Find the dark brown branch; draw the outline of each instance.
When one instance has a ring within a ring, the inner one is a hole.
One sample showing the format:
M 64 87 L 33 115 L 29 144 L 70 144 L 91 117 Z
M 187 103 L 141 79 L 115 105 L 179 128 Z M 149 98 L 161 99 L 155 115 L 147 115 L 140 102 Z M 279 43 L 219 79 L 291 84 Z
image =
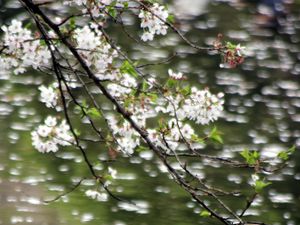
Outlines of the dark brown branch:
M 258 194 L 256 193 L 254 193 L 251 198 L 247 200 L 247 203 L 245 207 L 242 212 L 241 212 L 239 216 L 242 217 L 243 217 L 247 210 L 250 208 Z
M 29 11 L 33 13 L 30 15 L 35 14 L 39 15 L 42 19 L 58 36 L 61 40 L 64 45 L 70 50 L 73 55 L 78 61 L 85 72 L 86 72 L 90 79 L 94 81 L 96 86 L 101 90 L 103 94 L 115 107 L 117 112 L 119 112 L 131 125 L 140 135 L 144 140 L 147 144 L 161 160 L 178 183 L 204 208 L 210 212 L 212 216 L 216 218 L 224 224 L 231 224 L 227 220 L 221 216 L 207 205 L 199 198 L 195 192 L 191 192 L 186 185 L 186 183 L 182 181 L 180 176 L 176 172 L 167 162 L 165 157 L 161 154 L 160 150 L 156 145 L 152 143 L 148 136 L 148 133 L 137 125 L 125 109 L 121 105 L 106 89 L 96 77 L 81 57 L 77 51 L 70 42 L 61 32 L 58 26 L 53 23 L 37 6 L 33 4 L 31 0 L 21 0 L 26 6 Z

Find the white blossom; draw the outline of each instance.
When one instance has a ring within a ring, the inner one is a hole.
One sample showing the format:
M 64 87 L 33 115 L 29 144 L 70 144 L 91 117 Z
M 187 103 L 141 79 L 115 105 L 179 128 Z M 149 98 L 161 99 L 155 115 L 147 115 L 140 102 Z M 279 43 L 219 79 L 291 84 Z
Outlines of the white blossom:
M 168 126 L 169 132 L 165 137 L 166 142 L 167 140 L 168 145 L 171 150 L 175 150 L 178 146 L 181 140 L 186 139 L 184 140 L 189 140 L 192 136 L 194 133 L 194 131 L 192 127 L 188 124 L 184 124 L 183 122 L 179 121 L 178 121 L 174 118 L 168 122 Z
M 172 71 L 174 70 L 170 69 L 168 71 L 169 76 L 173 79 L 178 80 L 184 79 L 183 78 L 183 74 L 180 72 L 176 73 Z
M 32 67 L 36 69 L 40 67 L 48 65 L 51 57 L 50 51 L 48 50 L 46 46 L 41 45 L 40 41 L 35 38 L 31 31 L 27 29 L 22 27 L 22 23 L 14 19 L 9 26 L 3 26 L 0 28 L 4 31 L 3 40 L 3 44 L 6 48 L 3 49 L 5 57 L 1 58 L 0 63 L 1 68 L 8 69 L 14 69 L 14 73 L 17 74 L 24 73 L 28 67 Z
M 115 83 L 111 83 L 107 85 L 107 88 L 112 96 L 117 97 L 123 96 L 130 93 L 133 89 L 137 87 L 137 83 L 136 79 L 131 76 L 127 74 L 123 74 L 119 81 L 117 82 L 120 84 Z
M 152 41 L 154 38 L 154 34 L 148 31 L 146 31 L 142 34 L 141 39 L 141 40 L 145 41 L 143 42 Z
M 33 146 L 40 152 L 43 153 L 54 152 L 58 151 L 58 147 L 59 145 L 66 146 L 70 145 L 74 142 L 74 138 L 73 137 L 70 133 L 70 129 L 65 120 L 64 120 L 59 124 L 57 124 L 57 121 L 55 117 L 49 116 L 45 119 L 45 120 L 44 124 L 38 126 L 36 130 L 31 133 L 32 141 Z
M 141 10 L 139 14 L 139 18 L 141 19 L 141 25 L 140 25 L 144 30 L 144 32 L 141 38 L 144 41 L 149 41 L 153 40 L 155 34 L 160 35 L 166 35 L 168 26 L 163 22 L 167 20 L 169 14 L 168 13 L 164 6 L 160 6 L 158 3 L 154 3 L 149 9 L 149 11 Z
M 237 54 L 239 55 L 237 56 L 241 56 L 245 55 L 246 51 L 246 47 L 244 46 L 240 46 L 242 45 L 238 44 L 235 49 Z
M 108 167 L 108 172 L 110 176 L 114 179 L 116 179 L 117 172 L 118 171 L 110 167 Z
M 66 5 L 72 5 L 83 6 L 81 11 L 84 13 L 85 13 L 88 11 L 92 13 L 93 17 L 104 17 L 107 15 L 102 13 L 101 14 L 101 9 L 102 9 L 106 6 L 110 5 L 113 1 L 114 0 L 100 0 L 96 1 L 80 0 L 68 0 L 63 2 Z M 116 6 L 120 7 L 124 6 L 121 3 L 127 0 L 117 0 L 116 2 Z M 88 6 L 88 10 L 87 8 Z
M 140 135 L 133 129 L 131 125 L 128 121 L 124 121 L 123 123 L 119 123 L 114 116 L 108 116 L 107 118 L 108 124 L 113 133 L 114 136 L 118 143 L 117 150 L 123 152 L 128 155 L 129 155 L 133 154 L 136 147 L 140 145 Z
M 46 107 L 51 108 L 53 108 L 57 106 L 58 101 L 59 97 L 56 90 L 51 86 L 47 87 L 43 85 L 38 88 L 41 91 L 40 96 L 40 101 L 44 103 L 45 103 Z
M 203 125 L 216 120 L 221 116 L 223 109 L 224 99 L 223 101 L 224 94 L 220 93 L 216 95 L 210 93 L 209 89 L 200 90 L 195 87 L 191 87 L 191 94 L 188 96 L 184 96 L 181 94 L 172 95 L 172 94 L 164 96 L 164 99 L 160 99 L 160 100 L 155 108 L 156 112 L 168 113 L 170 116 L 175 117 L 180 121 L 187 119 L 195 121 L 197 124 L 201 124 Z M 180 73 L 176 74 L 169 68 L 168 74 L 177 78 L 181 78 L 184 76 Z
M 98 28 L 97 24 L 92 23 L 90 26 L 87 25 L 82 28 L 77 28 L 74 32 L 74 37 L 77 43 L 78 51 L 82 57 L 87 65 L 93 68 L 96 77 L 100 80 L 112 80 L 117 78 L 117 72 L 113 71 L 110 66 L 113 62 L 113 61 L 118 55 L 116 50 L 112 48 L 110 44 L 106 41 L 101 32 Z
M 188 119 L 193 120 L 197 123 L 203 125 L 216 120 L 221 116 L 223 109 L 224 100 L 223 99 L 223 93 L 219 93 L 218 95 L 211 94 L 209 90 L 208 89 L 200 90 L 199 90 L 195 87 L 194 86 L 191 90 L 191 95 L 184 102 L 183 109 L 185 114 Z
M 183 109 L 181 108 L 180 103 L 184 100 L 182 96 L 183 95 L 176 95 L 175 97 L 173 96 L 165 96 L 165 100 L 164 98 L 155 109 L 158 112 L 168 113 L 169 115 L 173 116 L 177 115 L 175 116 L 180 120 L 182 120 L 186 118 L 186 115 Z
M 256 186 L 256 182 L 260 180 L 260 179 L 259 175 L 255 174 L 252 174 L 251 177 L 252 178 L 248 180 L 248 182 L 251 186 L 255 187 Z

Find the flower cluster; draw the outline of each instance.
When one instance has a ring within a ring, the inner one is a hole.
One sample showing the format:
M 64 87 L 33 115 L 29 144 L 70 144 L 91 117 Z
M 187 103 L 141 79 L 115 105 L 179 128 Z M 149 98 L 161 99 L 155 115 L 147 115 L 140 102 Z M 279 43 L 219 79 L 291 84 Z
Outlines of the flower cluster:
M 74 139 L 72 135 L 70 133 L 70 128 L 64 119 L 59 125 L 57 122 L 56 118 L 51 116 L 48 116 L 45 121 L 43 125 L 39 125 L 36 130 L 31 133 L 33 147 L 34 146 L 39 152 L 44 153 L 53 152 L 57 152 L 58 150 L 59 145 L 64 146 L 68 146 L 74 143 Z
M 169 68 L 168 73 L 170 78 L 177 80 L 181 80 L 185 79 L 185 78 L 181 72 L 176 73 L 172 71 L 174 70 L 170 69 Z
M 144 129 L 146 128 L 146 120 L 154 117 L 158 115 L 153 107 L 151 99 L 147 98 L 148 97 L 144 97 L 137 101 L 133 104 L 130 104 L 128 108 L 127 108 L 130 113 L 132 114 L 131 117 L 135 122 L 140 127 Z
M 234 45 L 229 42 L 228 41 L 225 50 L 225 51 L 223 54 L 225 64 L 226 63 L 231 67 L 233 68 L 244 62 L 245 47 L 241 46 L 240 44 L 236 45 Z
M 214 49 L 218 51 L 222 54 L 223 58 L 223 62 L 227 64 L 232 68 L 233 68 L 243 63 L 244 59 L 245 51 L 246 47 L 242 46 L 239 44 L 236 45 L 231 43 L 232 42 L 226 42 L 225 46 L 222 41 L 224 35 L 220 34 L 219 33 L 216 39 L 213 43 L 213 45 Z M 225 65 L 221 64 L 222 67 Z
M 110 68 L 114 58 L 118 56 L 117 51 L 112 48 L 110 44 L 107 43 L 101 32 L 96 24 L 92 24 L 89 26 L 87 25 L 82 28 L 77 28 L 74 33 L 74 38 L 77 43 L 77 47 L 78 51 L 85 60 L 86 64 L 91 67 L 95 69 L 95 74 L 99 80 L 111 80 L 116 79 L 118 73 Z
M 46 107 L 51 108 L 55 108 L 57 105 L 59 97 L 57 92 L 53 86 L 54 85 L 50 86 L 47 87 L 43 85 L 38 88 L 39 89 L 41 93 L 40 94 L 40 101 L 44 103 L 45 103 Z
M 68 0 L 63 2 L 65 5 L 69 5 L 84 6 L 82 10 L 82 13 L 87 13 L 87 12 L 91 13 L 93 17 L 101 17 L 99 16 L 105 17 L 105 14 L 101 12 L 101 9 L 112 4 L 113 3 L 117 5 L 115 6 L 121 7 L 123 6 L 122 2 L 126 1 L 124 0 L 99 0 L 95 1 L 85 0 Z
M 223 110 L 223 108 L 224 100 L 222 99 L 224 95 L 223 93 L 219 93 L 218 95 L 211 94 L 209 90 L 208 89 L 200 90 L 199 90 L 195 87 L 191 88 L 191 93 L 190 97 L 185 100 L 183 105 L 183 109 L 187 118 L 191 120 L 194 120 L 196 123 L 204 125 L 204 124 L 208 124 L 209 122 L 217 120 L 218 118 L 221 114 Z
M 161 134 L 164 135 L 163 139 L 166 143 L 166 145 L 168 146 L 164 147 L 167 151 L 172 150 L 176 150 L 177 148 L 180 144 L 183 139 L 190 140 L 194 134 L 194 130 L 189 124 L 185 124 L 182 122 L 175 119 L 172 119 L 168 121 L 167 130 L 166 134 Z
M 223 99 L 224 94 L 220 93 L 217 95 L 212 94 L 208 89 L 200 90 L 196 87 L 192 87 L 190 95 L 185 97 L 179 94 L 175 96 L 170 95 L 164 98 L 168 101 L 163 101 L 154 109 L 158 112 L 168 113 L 172 117 L 176 116 L 180 120 L 188 119 L 194 121 L 198 124 L 204 125 L 216 120 L 221 116 L 223 109 L 224 100 Z
M 186 98 L 178 94 L 175 98 L 171 96 L 160 99 L 156 105 L 155 109 L 150 105 L 155 105 L 150 100 L 143 102 L 143 105 L 132 105 L 127 109 L 132 113 L 131 117 L 141 128 L 146 128 L 146 119 L 156 116 L 160 112 L 167 113 L 171 118 L 161 130 L 150 129 L 146 129 L 152 142 L 157 146 L 165 150 L 165 151 L 176 150 L 184 140 L 190 142 L 196 136 L 194 130 L 190 124 L 182 122 L 187 119 L 192 120 L 199 124 L 206 124 L 217 119 L 221 115 L 223 108 L 223 94 L 214 95 L 210 93 L 208 89 L 200 90 L 194 87 L 193 87 L 189 96 Z M 127 121 L 119 122 L 113 117 L 109 117 L 108 119 L 111 128 L 119 145 L 118 150 L 122 151 L 128 154 L 132 154 L 134 151 L 141 143 L 140 136 Z
M 6 70 L 13 69 L 15 74 L 24 73 L 27 67 L 32 67 L 36 69 L 40 67 L 48 65 L 51 55 L 49 51 L 46 46 L 41 45 L 40 40 L 36 39 L 30 30 L 22 27 L 22 23 L 16 20 L 12 20 L 11 25 L 7 26 L 3 26 L 0 28 L 4 31 L 3 42 L 4 46 L 3 54 L 1 54 L 5 56 L 0 57 L 0 65 L 2 70 Z
M 194 134 L 194 130 L 190 125 L 183 122 L 186 119 L 193 120 L 197 123 L 202 124 L 206 124 L 217 119 L 220 115 L 223 109 L 222 105 L 223 101 L 221 95 L 216 96 L 212 94 L 207 90 L 199 90 L 195 87 L 191 89 L 191 94 L 184 96 L 178 93 L 174 96 L 170 94 L 163 96 L 157 96 L 155 101 L 152 102 L 147 94 L 132 96 L 129 95 L 138 88 L 138 82 L 132 74 L 131 67 L 128 65 L 118 68 L 114 67 L 113 62 L 118 55 L 117 51 L 108 43 L 96 24 L 91 24 L 74 30 L 73 37 L 76 43 L 76 48 L 86 63 L 93 71 L 99 80 L 112 81 L 105 86 L 111 95 L 117 99 L 131 114 L 131 118 L 142 128 L 148 131 L 146 124 L 147 119 L 156 116 L 161 111 L 171 117 L 167 125 L 167 129 L 165 133 L 161 133 L 157 130 L 149 130 L 154 143 L 165 149 L 171 149 L 175 150 L 183 139 L 190 139 Z M 46 46 L 42 45 L 39 40 L 34 38 L 30 30 L 23 28 L 21 22 L 13 20 L 11 26 L 3 26 L 4 36 L 4 57 L 0 57 L 0 64 L 2 68 L 7 69 L 15 68 L 15 73 L 24 72 L 26 67 L 30 66 L 37 68 L 48 64 L 51 56 Z M 70 145 L 74 142 L 74 138 L 70 133 L 70 129 L 65 120 L 58 124 L 57 120 L 53 117 L 49 116 L 42 125 L 32 132 L 32 138 L 33 146 L 42 153 L 58 151 L 59 145 L 64 146 Z M 107 119 L 111 130 L 118 145 L 118 150 L 125 152 L 127 154 L 132 154 L 137 147 L 141 144 L 141 136 L 134 130 L 129 122 L 122 120 L 118 121 L 113 116 Z M 142 11 L 139 16 L 142 18 L 142 26 L 153 38 L 154 34 L 165 34 L 167 28 L 162 21 L 166 19 L 168 14 L 163 7 L 156 4 L 149 8 L 152 11 Z M 40 93 L 40 100 L 49 108 L 58 108 L 59 96 L 55 85 L 45 86 L 43 85 L 39 87 Z M 186 79 L 181 72 L 175 73 L 170 69 L 168 72 L 171 79 L 176 80 Z M 147 82 L 146 89 L 142 91 L 147 93 L 149 88 L 153 87 L 154 82 Z M 241 54 L 242 48 L 236 45 L 235 54 Z M 131 97 L 134 100 L 126 106 L 127 97 Z M 75 1 L 81 3 L 84 1 Z
M 117 142 L 118 146 L 117 145 L 117 150 L 129 155 L 133 154 L 135 149 L 141 144 L 141 138 L 139 134 L 131 125 L 128 121 L 124 120 L 119 121 L 113 116 L 109 116 L 105 119 L 107 119 L 109 126 L 113 133 L 114 137 Z M 150 99 L 146 97 L 142 97 L 134 102 L 130 103 L 126 110 L 131 113 L 131 118 L 141 129 L 146 129 L 146 123 L 147 119 L 154 117 L 157 115 L 152 105 L 153 103 Z
M 160 35 L 166 35 L 168 26 L 163 22 L 166 21 L 169 15 L 167 9 L 166 11 L 164 6 L 160 6 L 158 3 L 154 3 L 149 9 L 149 11 L 143 10 L 141 10 L 139 14 L 139 18 L 141 19 L 141 28 L 143 28 L 144 32 L 141 38 L 145 42 L 149 40 L 149 41 L 153 40 L 155 34 Z
M 117 98 L 128 94 L 135 88 L 137 87 L 137 80 L 128 74 L 123 74 L 119 80 L 119 84 L 115 83 L 111 83 L 107 85 L 107 88 L 112 95 Z
M 117 150 L 125 153 L 126 154 L 133 154 L 135 148 L 140 145 L 140 136 L 132 127 L 128 121 L 124 121 L 123 123 L 119 123 L 114 116 L 110 116 L 106 118 L 108 119 L 109 125 L 117 142 L 118 146 Z

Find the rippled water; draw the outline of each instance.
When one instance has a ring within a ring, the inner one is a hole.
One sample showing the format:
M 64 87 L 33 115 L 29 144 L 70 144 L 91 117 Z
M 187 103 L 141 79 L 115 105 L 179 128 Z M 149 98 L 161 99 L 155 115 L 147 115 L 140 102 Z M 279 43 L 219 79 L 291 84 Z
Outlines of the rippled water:
M 112 28 L 111 33 L 130 54 L 134 59 L 160 61 L 175 51 L 179 54 L 167 65 L 159 65 L 149 68 L 150 73 L 165 74 L 169 67 L 184 72 L 193 83 L 210 87 L 214 91 L 222 91 L 226 93 L 226 114 L 216 125 L 224 132 L 225 146 L 221 149 L 215 146 L 208 146 L 202 151 L 223 156 L 233 156 L 245 147 L 260 150 L 265 157 L 275 156 L 280 151 L 294 144 L 300 146 L 300 24 L 300 2 L 295 0 L 291 7 L 284 26 L 270 29 L 260 27 L 261 20 L 255 13 L 256 5 L 239 1 L 179 1 L 175 1 L 170 6 L 181 20 L 177 25 L 192 40 L 201 44 L 211 44 L 218 33 L 223 33 L 226 38 L 242 43 L 247 46 L 249 56 L 240 68 L 230 70 L 219 68 L 220 61 L 219 56 L 196 52 L 184 44 L 175 34 L 159 39 L 150 46 L 135 44 L 128 46 L 130 39 L 122 38 Z M 56 202 L 47 204 L 43 200 L 50 200 L 70 188 L 88 173 L 80 155 L 70 148 L 53 155 L 44 155 L 36 152 L 31 145 L 29 132 L 47 111 L 42 104 L 37 102 L 35 87 L 42 82 L 42 78 L 30 73 L 25 75 L 10 77 L 1 75 L 0 88 L 0 224 L 30 224 L 45 225 L 56 224 L 149 225 L 168 225 L 217 224 L 199 217 L 200 208 L 180 189 L 168 178 L 164 167 L 160 166 L 151 152 L 144 152 L 133 157 L 114 162 L 112 166 L 120 171 L 113 191 L 124 198 L 136 202 L 135 206 L 113 200 L 99 202 L 86 198 L 84 191 L 94 186 L 94 180 L 84 180 L 80 188 Z M 298 151 L 282 173 L 270 176 L 271 185 L 262 196 L 256 199 L 254 205 L 246 214 L 259 216 L 269 224 L 282 224 L 295 225 L 300 224 L 300 155 Z M 201 177 L 214 180 L 218 186 L 229 189 L 237 185 L 244 188 L 250 183 L 247 171 L 238 171 L 229 168 L 220 170 L 220 164 L 193 162 L 192 169 Z M 105 155 L 95 152 L 90 153 L 98 160 L 105 159 Z M 128 18 L 124 21 L 134 30 L 133 20 Z M 2 19 L 8 19 L 11 14 L 3 14 Z M 232 205 L 241 206 L 242 203 L 231 201 Z M 100 171 L 103 165 L 95 167 Z M 98 145 L 92 148 L 99 149 Z

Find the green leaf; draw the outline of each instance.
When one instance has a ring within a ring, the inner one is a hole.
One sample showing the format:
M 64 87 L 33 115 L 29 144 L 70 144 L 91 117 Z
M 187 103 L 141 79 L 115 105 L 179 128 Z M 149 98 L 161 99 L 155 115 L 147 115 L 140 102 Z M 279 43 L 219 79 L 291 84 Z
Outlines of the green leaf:
M 126 73 L 130 75 L 132 75 L 132 76 L 137 78 L 138 76 L 138 75 L 134 67 L 126 60 L 127 61 L 124 61 L 120 68 L 121 73 L 124 73 L 122 74 Z
M 150 97 L 151 101 L 155 103 L 156 103 L 158 99 L 158 95 L 154 93 L 148 93 L 147 96 Z
M 105 180 L 112 181 L 113 179 L 113 178 L 110 174 L 106 174 L 104 177 Z
M 206 210 L 202 210 L 204 211 L 201 211 L 200 216 L 203 217 L 210 217 L 211 215 L 212 214 L 208 211 Z
M 168 79 L 166 83 L 166 85 L 168 88 L 172 88 L 177 84 L 177 80 L 172 79 Z
M 46 46 L 46 41 L 43 39 L 40 40 L 40 45 L 42 46 Z
M 132 101 L 131 98 L 126 98 L 124 102 L 124 107 L 127 108 L 131 105 Z
M 167 127 L 165 120 L 162 118 L 161 117 L 158 121 L 158 126 L 159 130 L 161 130 Z
M 169 15 L 167 18 L 167 21 L 170 23 L 174 23 L 175 22 L 175 18 L 174 15 L 170 14 Z
M 200 144 L 204 144 L 205 143 L 204 139 L 197 136 L 198 135 L 193 134 L 191 138 L 191 140 Z
M 100 118 L 101 116 L 101 115 L 98 109 L 96 108 L 90 108 L 87 110 L 87 114 L 92 117 L 95 118 Z
M 123 6 L 125 10 L 128 9 L 129 5 L 128 2 L 123 2 Z
M 117 12 L 118 13 L 115 7 L 117 2 L 118 1 L 112 1 L 114 2 L 110 2 L 112 3 L 108 6 L 107 7 L 108 12 L 110 15 L 111 16 L 114 18 L 118 17 L 117 16 Z
M 81 132 L 77 129 L 74 129 L 74 132 L 76 136 L 80 136 Z
M 24 28 L 29 29 L 32 25 L 32 23 L 31 22 L 27 23 L 24 27 Z
M 142 88 L 143 92 L 146 92 L 148 90 L 149 86 L 149 84 L 144 80 L 142 84 Z
M 226 42 L 226 47 L 229 49 L 235 49 L 236 47 L 236 45 L 235 45 L 230 42 Z
M 249 165 L 254 165 L 256 164 L 260 157 L 260 156 L 259 152 L 255 151 L 250 152 L 248 149 L 244 149 L 240 154 L 246 161 Z
M 84 108 L 88 108 L 88 105 L 85 99 L 83 99 L 81 103 L 81 106 Z
M 188 85 L 186 86 L 182 89 L 181 90 L 181 94 L 183 94 L 185 96 L 190 95 L 191 91 L 191 87 Z
M 286 151 L 281 151 L 283 152 L 279 152 L 277 156 L 279 158 L 285 161 L 289 159 L 289 156 Z
M 145 151 L 150 149 L 148 148 L 143 146 L 139 146 L 136 150 L 138 152 L 142 152 Z
M 259 180 L 258 179 L 255 183 L 255 189 L 256 193 L 261 193 L 264 188 L 271 184 L 271 182 L 266 182 Z
M 218 131 L 217 127 L 214 127 L 210 133 L 209 136 L 209 138 L 218 143 L 223 144 L 223 140 L 221 136 L 221 132 Z
M 285 161 L 289 159 L 289 156 L 295 152 L 296 148 L 297 147 L 293 146 L 292 147 L 285 151 L 279 152 L 277 156 L 279 158 Z
M 74 17 L 72 17 L 71 19 L 70 17 L 69 25 L 71 30 L 74 30 L 76 27 L 76 21 Z
M 113 17 L 114 18 L 118 17 L 117 16 L 117 11 L 113 6 L 109 6 L 108 9 L 108 11 L 109 15 Z

